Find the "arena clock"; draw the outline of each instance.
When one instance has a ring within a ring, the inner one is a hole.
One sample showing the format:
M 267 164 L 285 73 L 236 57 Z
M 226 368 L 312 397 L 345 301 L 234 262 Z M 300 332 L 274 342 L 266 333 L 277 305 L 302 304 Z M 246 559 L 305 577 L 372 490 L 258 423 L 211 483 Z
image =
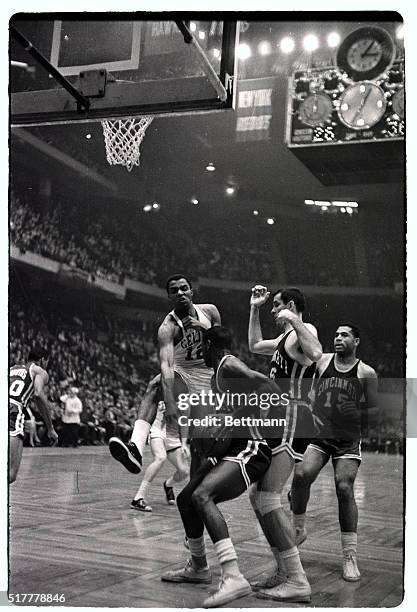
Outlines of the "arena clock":
M 375 26 L 367 26 L 355 30 L 346 37 L 338 49 L 336 61 L 339 69 L 354 80 L 371 80 L 376 78 L 388 69 L 392 64 L 395 58 L 395 48 L 393 40 L 389 34 L 385 29 Z
M 380 121 L 384 114 L 387 104 L 386 98 L 382 89 L 374 83 L 367 81 L 354 84 L 345 89 L 340 97 L 338 113 L 341 121 L 348 127 L 355 130 L 361 130 L 370 128 Z
M 328 95 L 318 92 L 310 95 L 301 103 L 299 110 L 299 119 L 305 124 L 314 127 L 322 125 L 330 118 L 333 107 L 332 102 Z

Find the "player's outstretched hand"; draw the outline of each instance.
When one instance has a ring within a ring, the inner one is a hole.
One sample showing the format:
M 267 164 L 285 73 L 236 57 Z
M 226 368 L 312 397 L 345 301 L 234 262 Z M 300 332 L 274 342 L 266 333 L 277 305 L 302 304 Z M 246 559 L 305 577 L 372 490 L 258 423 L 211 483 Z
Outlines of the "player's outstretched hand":
M 260 285 L 256 285 L 252 288 L 251 292 L 250 305 L 253 306 L 259 307 L 264 304 L 269 299 L 270 293 L 265 286 Z

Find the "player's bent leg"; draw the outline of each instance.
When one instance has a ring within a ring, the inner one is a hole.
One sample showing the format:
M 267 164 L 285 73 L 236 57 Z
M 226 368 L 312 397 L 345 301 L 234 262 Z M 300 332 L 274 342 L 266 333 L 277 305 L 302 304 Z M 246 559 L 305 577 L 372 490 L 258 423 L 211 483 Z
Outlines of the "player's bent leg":
M 8 480 L 10 485 L 11 484 L 16 481 L 21 462 L 23 450 L 23 439 L 19 436 L 15 436 L 9 435 L 9 475 Z
M 183 453 L 182 447 L 181 447 L 167 451 L 167 457 L 170 462 L 176 469 L 173 475 L 163 482 L 163 486 L 168 505 L 175 505 L 175 500 L 174 485 L 179 484 L 186 480 L 189 475 L 189 468 Z
M 353 582 L 360 580 L 360 573 L 357 563 L 357 534 L 358 512 L 354 494 L 354 483 L 358 470 L 361 461 L 356 459 L 339 458 L 333 460 L 336 491 L 338 500 L 339 510 L 339 521 L 341 530 L 341 534 L 343 558 L 343 577 L 346 581 Z
M 293 523 L 296 533 L 296 543 L 298 547 L 304 542 L 307 537 L 307 532 L 305 525 L 306 511 L 310 495 L 310 490 L 311 486 L 316 479 L 321 470 L 326 464 L 329 458 L 328 454 L 323 452 L 314 446 L 309 444 L 303 456 L 303 460 L 295 465 L 294 473 L 291 490 L 291 505 L 293 516 Z
M 155 437 L 150 439 L 150 444 L 153 460 L 146 470 L 139 488 L 134 498 L 131 503 L 131 508 L 137 510 L 145 512 L 152 512 L 152 508 L 146 501 L 148 498 L 148 493 L 150 485 L 162 467 L 167 457 L 163 438 Z
M 273 456 L 270 468 L 263 479 L 256 502 L 257 507 L 262 517 L 262 522 L 267 528 L 263 530 L 270 536 L 269 543 L 278 565 L 283 571 L 286 577 L 285 581 L 272 588 L 263 588 L 257 591 L 257 597 L 265 599 L 271 599 L 279 601 L 309 602 L 311 597 L 311 589 L 300 560 L 299 552 L 295 543 L 295 530 L 282 505 L 281 498 L 282 492 L 294 466 L 294 461 L 290 453 L 285 450 Z
M 204 478 L 209 468 L 207 465 L 205 469 L 201 468 L 195 474 L 177 497 L 177 506 L 184 526 L 191 557 L 181 569 L 168 571 L 161 576 L 161 580 L 171 582 L 182 582 L 203 583 L 207 584 L 211 582 L 212 578 L 207 562 L 204 538 L 204 524 L 192 501 L 192 495 L 194 491 Z
M 216 504 L 240 496 L 247 488 L 248 483 L 244 479 L 239 463 L 223 460 L 212 469 L 193 493 L 192 498 L 194 504 L 203 520 L 212 541 L 221 566 L 222 577 L 219 589 L 202 603 L 205 608 L 218 607 L 251 593 L 251 588 L 248 582 L 240 572 L 237 562 L 237 555 L 229 535 L 226 521 Z

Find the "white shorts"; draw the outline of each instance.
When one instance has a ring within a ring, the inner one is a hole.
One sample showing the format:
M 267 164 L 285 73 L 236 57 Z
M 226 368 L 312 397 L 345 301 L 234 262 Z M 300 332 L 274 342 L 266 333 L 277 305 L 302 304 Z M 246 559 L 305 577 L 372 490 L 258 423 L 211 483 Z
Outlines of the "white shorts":
M 211 391 L 211 380 L 214 373 L 212 369 L 204 368 L 193 368 L 189 370 L 182 368 L 179 366 L 175 366 L 174 370 L 181 378 L 188 388 L 188 393 L 199 393 L 202 391 Z
M 149 436 L 149 441 L 158 438 L 164 440 L 165 448 L 167 453 L 175 450 L 181 448 L 182 444 L 179 435 L 173 434 L 167 436 L 166 428 L 166 424 L 161 427 L 155 426 L 155 422 L 151 428 Z

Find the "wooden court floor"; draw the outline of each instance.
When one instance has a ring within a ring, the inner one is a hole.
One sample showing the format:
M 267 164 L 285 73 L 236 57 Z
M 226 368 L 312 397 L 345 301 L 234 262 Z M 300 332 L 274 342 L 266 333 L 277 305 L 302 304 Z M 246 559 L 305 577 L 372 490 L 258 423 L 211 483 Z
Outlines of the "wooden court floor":
M 180 567 L 187 555 L 184 547 L 182 526 L 176 507 L 166 504 L 161 482 L 172 472 L 168 463 L 154 482 L 148 501 L 153 506 L 153 513 L 143 513 L 130 509 L 129 505 L 141 478 L 128 473 L 109 455 L 107 447 L 83 447 L 76 449 L 25 449 L 19 478 L 10 489 L 10 593 L 56 593 L 65 595 L 65 606 L 199 608 L 211 586 L 160 583 L 160 574 L 169 569 Z M 399 604 L 402 596 L 403 520 L 403 457 L 366 454 L 356 482 L 356 496 L 359 509 L 358 553 L 362 579 L 359 583 L 346 583 L 341 577 L 341 554 L 336 502 L 331 467 L 327 466 L 312 489 L 307 525 L 310 535 L 301 548 L 302 561 L 312 586 L 312 606 L 337 607 L 391 607 Z M 265 575 L 272 566 L 272 557 L 252 513 L 246 494 L 237 500 L 224 504 L 223 509 L 238 553 L 241 570 L 250 581 Z M 261 600 L 252 595 L 225 606 L 232 608 L 290 607 L 286 604 Z M 213 584 L 217 584 L 219 572 L 212 546 L 208 543 L 209 558 L 214 572 Z M 150 461 L 146 454 L 145 465 Z

